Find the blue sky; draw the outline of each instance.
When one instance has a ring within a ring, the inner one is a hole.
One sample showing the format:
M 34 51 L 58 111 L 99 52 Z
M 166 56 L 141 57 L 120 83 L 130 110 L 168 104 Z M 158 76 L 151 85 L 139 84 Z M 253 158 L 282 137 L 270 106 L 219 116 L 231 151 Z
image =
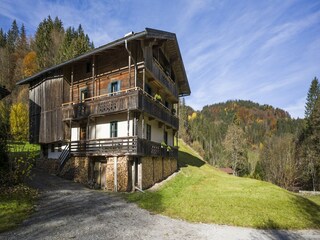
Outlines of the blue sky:
M 230 1 L 174 0 L 139 0 L 133 1 L 119 0 L 99 1 L 61 0 L 55 1 L 1 0 L 0 7 L 0 27 L 7 31 L 14 19 L 25 25 L 29 35 L 33 34 L 40 21 L 49 15 L 59 17 L 66 27 L 82 25 L 85 31 L 94 42 L 96 47 L 121 37 L 126 33 L 131 31 L 138 32 L 147 27 L 155 28 L 176 33 L 192 91 L 191 96 L 186 98 L 186 103 L 199 111 L 204 105 L 216 103 L 232 99 L 252 100 L 261 104 L 268 104 L 285 109 L 294 117 L 303 117 L 305 101 L 308 89 L 312 80 L 315 76 L 320 77 L 320 1 L 314 0 L 291 1 L 287 0 L 259 1 L 234 0 Z

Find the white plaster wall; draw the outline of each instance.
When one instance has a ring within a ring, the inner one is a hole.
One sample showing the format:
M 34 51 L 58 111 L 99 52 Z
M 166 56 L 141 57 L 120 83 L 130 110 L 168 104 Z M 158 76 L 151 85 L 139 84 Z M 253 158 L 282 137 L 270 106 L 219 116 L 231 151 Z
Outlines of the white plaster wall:
M 161 143 L 163 140 L 163 136 L 164 134 L 163 130 L 163 126 L 160 128 L 157 120 L 149 120 L 148 117 L 145 117 L 145 124 L 148 124 L 151 125 L 151 141 Z M 146 125 L 145 125 L 145 129 L 144 134 L 146 139 Z
M 92 126 L 88 129 L 91 131 L 91 139 L 95 134 L 96 139 L 109 138 L 110 138 L 110 122 L 117 121 L 118 123 L 118 137 L 126 137 L 128 136 L 127 131 L 127 116 L 126 114 L 122 114 L 120 115 L 114 115 L 97 119 L 95 124 L 91 125 Z M 129 136 L 133 136 L 133 121 L 131 118 L 129 121 Z
M 142 115 L 140 115 L 140 117 L 137 123 L 137 136 L 140 138 L 142 138 L 142 118 L 143 120 Z M 146 136 L 145 137 L 146 139 Z
M 173 146 L 174 145 L 173 142 L 173 131 L 174 130 L 170 129 L 165 130 L 168 132 L 168 145 Z

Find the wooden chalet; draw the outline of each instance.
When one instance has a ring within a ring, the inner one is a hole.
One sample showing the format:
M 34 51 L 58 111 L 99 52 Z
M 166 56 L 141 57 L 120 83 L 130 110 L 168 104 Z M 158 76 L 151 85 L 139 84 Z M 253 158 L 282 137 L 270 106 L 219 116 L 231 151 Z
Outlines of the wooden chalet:
M 100 188 L 116 191 L 130 191 L 136 188 L 143 189 L 147 188 L 167 177 L 177 170 L 178 151 L 174 144 L 174 138 L 179 130 L 178 107 L 179 97 L 191 94 L 176 36 L 176 34 L 148 28 L 138 33 L 129 33 L 125 37 L 95 49 L 87 53 L 63 63 L 52 67 L 18 82 L 18 84 L 29 84 L 30 112 L 30 142 L 41 144 L 41 157 L 37 162 L 38 166 L 42 167 L 66 177 Z

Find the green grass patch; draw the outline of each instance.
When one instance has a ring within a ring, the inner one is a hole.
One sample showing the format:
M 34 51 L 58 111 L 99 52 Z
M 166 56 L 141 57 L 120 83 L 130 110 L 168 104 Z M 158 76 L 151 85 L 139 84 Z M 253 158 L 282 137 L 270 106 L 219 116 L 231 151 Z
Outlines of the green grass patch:
M 0 232 L 3 232 L 13 228 L 19 224 L 25 219 L 29 216 L 33 209 L 33 205 L 35 200 L 37 196 L 37 191 L 23 185 L 19 185 L 11 188 L 0 188 Z
M 320 195 L 306 195 L 305 197 L 310 200 L 314 202 L 315 203 L 320 206 Z
M 136 203 L 141 207 L 156 213 L 163 214 L 175 218 L 183 219 L 194 222 L 199 222 L 223 224 L 268 229 L 297 229 L 320 228 L 320 210 L 319 199 L 308 199 L 302 196 L 298 196 L 270 183 L 247 178 L 242 178 L 228 175 L 207 164 L 198 158 L 194 151 L 184 144 L 180 142 L 179 161 L 181 171 L 175 178 L 165 184 L 162 188 L 155 192 L 137 193 L 127 195 L 128 200 Z
M 40 150 L 40 145 L 36 144 L 31 144 L 27 142 L 21 141 L 22 142 L 14 141 L 10 141 L 12 142 L 8 142 L 8 148 L 9 152 L 15 153 L 16 152 L 39 152 Z

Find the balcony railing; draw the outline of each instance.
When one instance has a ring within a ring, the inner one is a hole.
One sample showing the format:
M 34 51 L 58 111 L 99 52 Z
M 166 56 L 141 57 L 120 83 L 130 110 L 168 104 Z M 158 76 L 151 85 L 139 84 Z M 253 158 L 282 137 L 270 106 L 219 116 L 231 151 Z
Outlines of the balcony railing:
M 130 89 L 111 94 L 103 95 L 92 98 L 85 99 L 85 101 L 80 103 L 71 103 L 63 104 L 62 108 L 63 118 L 64 121 L 69 120 L 79 120 L 86 117 L 91 116 L 97 116 L 111 113 L 115 113 L 124 111 L 129 110 L 136 110 L 143 111 L 172 127 L 178 130 L 179 122 L 177 117 L 173 115 L 169 109 L 165 107 L 162 103 L 157 101 L 151 96 L 145 92 L 138 88 L 134 88 Z
M 155 59 L 153 59 L 151 63 L 146 65 L 146 68 L 151 72 L 155 79 L 157 79 L 164 87 L 168 89 L 171 94 L 173 94 L 177 99 L 178 97 L 178 91 L 176 85 L 169 75 L 167 74 L 159 62 Z
M 169 150 L 158 143 L 135 137 L 126 137 L 122 138 L 118 138 L 98 139 L 94 140 L 76 141 L 70 141 L 70 154 L 74 156 L 110 156 L 123 155 L 146 156 L 156 156 L 178 158 L 178 152 L 177 148 L 173 147 Z

